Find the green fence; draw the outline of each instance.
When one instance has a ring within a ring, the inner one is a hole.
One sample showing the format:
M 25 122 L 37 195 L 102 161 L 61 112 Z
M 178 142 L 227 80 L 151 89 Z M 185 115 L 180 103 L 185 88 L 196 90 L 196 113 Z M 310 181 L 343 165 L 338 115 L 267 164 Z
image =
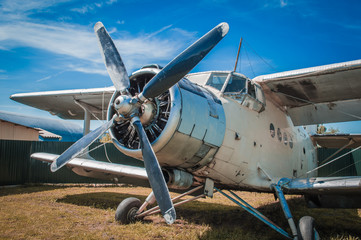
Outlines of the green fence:
M 361 176 L 361 149 L 359 149 L 333 162 L 318 170 L 318 176 L 326 177 L 331 176 Z M 318 154 L 319 164 L 321 165 L 325 163 L 324 161 L 330 156 L 335 153 L 339 149 L 330 149 L 318 148 Z M 351 149 L 345 149 L 340 152 L 327 161 L 328 162 L 351 151 Z
M 66 150 L 73 142 L 54 142 L 24 141 L 0 140 L 0 185 L 8 185 L 30 183 L 103 183 L 107 181 L 79 176 L 65 167 L 54 173 L 50 172 L 50 164 L 29 158 L 33 152 L 45 152 L 49 153 L 60 154 Z M 111 162 L 125 164 L 135 166 L 144 166 L 142 161 L 131 158 L 118 151 L 112 143 L 107 144 L 104 146 L 99 146 L 103 143 L 95 143 L 91 145 L 90 149 L 97 148 L 89 154 L 95 159 L 102 161 L 108 161 L 106 154 Z
M 103 183 L 107 181 L 88 178 L 77 175 L 65 167 L 54 173 L 50 172 L 50 168 L 49 164 L 36 160 L 30 158 L 30 155 L 35 152 L 45 152 L 49 153 L 60 154 L 66 150 L 73 142 L 50 142 L 26 141 L 0 140 L 0 185 L 8 185 L 30 183 Z M 318 171 L 318 176 L 361 176 L 361 160 L 361 150 L 357 150 L 330 164 Z M 112 143 L 107 144 L 103 147 L 101 143 L 95 143 L 89 148 L 95 150 L 89 153 L 93 158 L 102 161 L 108 161 L 106 154 L 111 162 L 135 166 L 144 166 L 142 161 L 131 158 L 118 151 Z M 320 163 L 332 154 L 338 149 L 318 149 L 318 150 L 318 158 Z M 348 152 L 350 149 L 345 149 L 335 156 L 331 160 Z

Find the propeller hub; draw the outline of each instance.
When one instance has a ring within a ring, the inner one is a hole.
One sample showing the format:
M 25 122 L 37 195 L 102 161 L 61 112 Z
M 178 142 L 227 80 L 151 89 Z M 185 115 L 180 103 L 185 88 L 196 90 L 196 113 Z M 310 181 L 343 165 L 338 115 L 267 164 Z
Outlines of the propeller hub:
M 137 100 L 130 97 L 126 95 L 122 95 L 118 97 L 117 97 L 115 101 L 114 102 L 114 107 L 118 113 L 125 117 L 128 117 L 132 115 L 138 111 L 139 106 L 138 106 L 139 104 Z
M 147 126 L 153 121 L 154 117 L 155 116 L 157 111 L 156 112 L 156 107 L 154 103 L 150 101 L 147 101 L 143 103 L 141 107 L 141 113 L 140 120 L 143 125 L 143 126 Z

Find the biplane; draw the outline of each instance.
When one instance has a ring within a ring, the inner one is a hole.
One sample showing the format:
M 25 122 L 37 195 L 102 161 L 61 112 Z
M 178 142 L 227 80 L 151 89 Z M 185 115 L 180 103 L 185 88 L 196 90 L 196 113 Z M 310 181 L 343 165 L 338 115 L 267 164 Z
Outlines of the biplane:
M 84 119 L 85 135 L 59 156 L 49 153 L 33 153 L 32 158 L 51 163 L 51 171 L 55 171 L 65 165 L 80 175 L 122 182 L 125 177 L 149 181 L 152 191 L 143 204 L 136 198 L 127 198 L 118 205 L 115 218 L 121 223 L 125 224 L 148 215 L 161 212 L 166 223 L 171 224 L 176 220 L 175 206 L 206 196 L 211 197 L 218 191 L 288 239 L 314 239 L 318 237 L 313 218 L 305 215 L 296 225 L 284 194 L 303 194 L 308 204 L 314 207 L 338 207 L 361 208 L 361 177 L 317 177 L 318 162 L 316 151 L 317 146 L 359 149 L 361 140 L 360 135 L 308 135 L 303 126 L 313 124 L 359 120 L 361 115 L 361 60 L 340 63 L 260 76 L 252 79 L 234 71 L 213 71 L 189 73 L 228 33 L 229 27 L 227 23 L 219 24 L 172 60 L 163 68 L 156 64 L 145 66 L 129 75 L 111 38 L 102 23 L 98 22 L 94 28 L 106 67 L 114 86 L 105 88 L 13 94 L 11 99 L 49 112 L 65 119 Z M 278 197 L 292 233 L 286 232 L 237 195 L 232 190 L 252 191 L 273 193 Z M 145 168 L 105 162 L 78 156 L 107 131 L 117 149 L 127 155 L 144 161 Z M 93 131 L 89 131 L 89 121 L 95 118 L 107 121 Z M 201 194 L 190 199 L 178 202 L 179 198 L 202 190 Z M 168 189 L 176 189 L 184 193 L 171 199 Z M 148 206 L 156 201 L 158 206 L 147 210 Z M 103 105 L 109 106 L 105 111 Z

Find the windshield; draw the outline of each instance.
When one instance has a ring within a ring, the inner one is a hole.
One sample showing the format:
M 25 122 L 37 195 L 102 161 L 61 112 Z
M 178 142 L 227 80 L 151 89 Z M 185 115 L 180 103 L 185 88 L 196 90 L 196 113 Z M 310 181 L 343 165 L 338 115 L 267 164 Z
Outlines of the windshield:
M 240 93 L 246 92 L 246 79 L 243 77 L 232 74 L 230 79 L 229 80 L 224 92 L 238 92 L 236 93 L 242 92 Z M 229 74 L 227 73 L 213 73 L 208 80 L 206 84 L 207 85 L 211 86 L 219 90 L 221 90 L 226 81 L 227 78 Z
M 246 92 L 246 79 L 238 76 L 233 75 L 231 79 L 230 79 L 224 92 L 242 92 L 240 93 Z
M 221 90 L 227 78 L 228 74 L 212 74 L 208 81 L 207 80 L 207 85 L 211 86 L 219 90 Z

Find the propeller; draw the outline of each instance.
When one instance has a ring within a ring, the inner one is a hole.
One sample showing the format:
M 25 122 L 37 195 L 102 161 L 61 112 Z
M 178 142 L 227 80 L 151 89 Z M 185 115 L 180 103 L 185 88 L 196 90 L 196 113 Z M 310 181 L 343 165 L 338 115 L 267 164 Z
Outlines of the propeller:
M 136 130 L 138 134 L 141 146 L 144 163 L 151 187 L 161 210 L 162 215 L 167 223 L 170 224 L 174 222 L 176 218 L 176 213 L 172 202 L 170 196 L 165 180 L 157 159 L 142 125 L 142 124 L 137 116 L 132 119 L 132 123 Z
M 51 167 L 51 171 L 54 172 L 56 171 L 63 166 L 72 159 L 79 155 L 82 152 L 86 149 L 97 139 L 111 127 L 113 126 L 116 115 L 114 115 L 112 119 L 99 127 L 96 130 L 92 131 L 86 135 L 85 135 L 80 139 L 72 145 L 64 152 L 54 161 L 52 162 Z
M 101 50 L 101 54 L 105 63 L 106 68 L 116 90 L 123 93 L 124 90 L 129 88 L 130 84 L 127 72 L 122 60 L 111 38 L 106 30 L 104 26 L 101 22 L 97 22 L 94 27 L 94 31 L 98 39 L 98 42 Z
M 217 44 L 224 36 L 228 33 L 229 27 L 227 23 L 221 23 L 210 31 L 177 56 L 169 63 L 154 77 L 150 80 L 144 88 L 142 93 L 138 97 L 142 100 L 156 97 L 166 91 L 180 80 L 196 66 Z
M 168 224 L 172 224 L 176 218 L 176 214 L 164 177 L 157 159 L 143 126 L 139 118 L 141 114 L 141 108 L 145 101 L 158 96 L 166 91 L 179 81 L 197 65 L 217 44 L 228 32 L 229 28 L 227 23 L 221 23 L 210 31 L 181 53 L 164 67 L 161 71 L 148 82 L 138 96 L 131 97 L 128 90 L 130 83 L 124 64 L 113 42 L 102 23 L 99 22 L 95 25 L 94 30 L 97 36 L 101 51 L 107 70 L 116 89 L 121 95 L 115 99 L 113 106 L 116 112 L 112 119 L 79 140 L 69 148 L 52 163 L 51 168 L 53 172 L 57 170 L 83 151 L 101 135 L 114 125 L 114 121 L 118 121 L 120 119 L 129 120 L 134 127 L 138 134 L 143 158 L 149 181 L 164 218 Z

